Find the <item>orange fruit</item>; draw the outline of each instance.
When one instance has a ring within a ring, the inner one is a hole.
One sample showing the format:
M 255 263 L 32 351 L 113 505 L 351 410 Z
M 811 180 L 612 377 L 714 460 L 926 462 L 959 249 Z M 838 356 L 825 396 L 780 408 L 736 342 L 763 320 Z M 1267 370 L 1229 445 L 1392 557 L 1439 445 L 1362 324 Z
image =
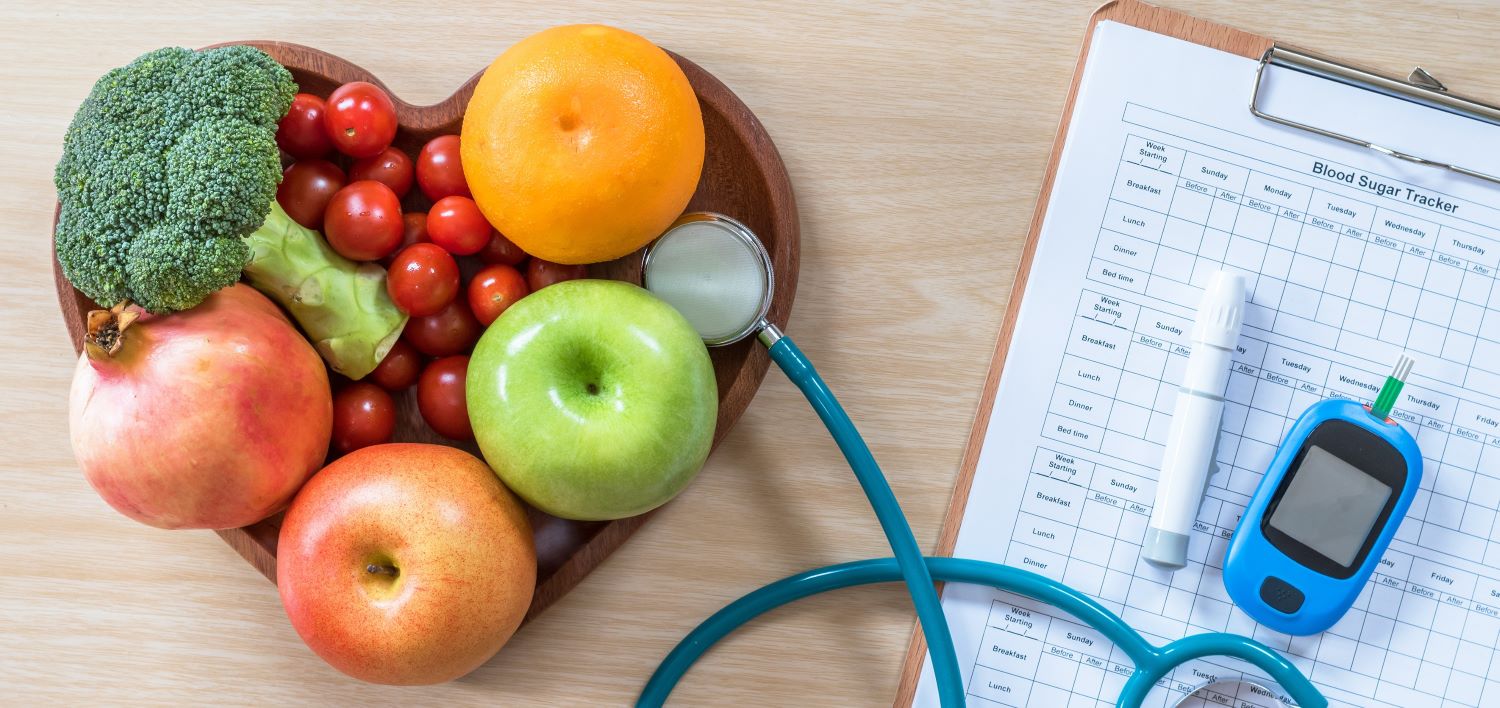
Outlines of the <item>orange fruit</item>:
M 557 26 L 524 39 L 501 54 L 483 74 L 468 105 L 461 128 L 461 163 L 473 197 L 491 224 L 530 255 L 558 263 L 579 264 L 606 261 L 631 253 L 661 234 L 681 214 L 696 189 L 704 159 L 704 127 L 697 98 L 685 74 L 666 52 L 634 33 L 601 25 Z

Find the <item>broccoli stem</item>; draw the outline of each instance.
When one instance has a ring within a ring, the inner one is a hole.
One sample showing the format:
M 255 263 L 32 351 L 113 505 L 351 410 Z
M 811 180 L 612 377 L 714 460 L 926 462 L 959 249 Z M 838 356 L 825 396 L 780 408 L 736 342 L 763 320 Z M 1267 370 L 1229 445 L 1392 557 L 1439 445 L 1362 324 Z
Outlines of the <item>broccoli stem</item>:
M 399 337 L 408 317 L 397 308 L 387 293 L 385 269 L 374 263 L 355 263 L 337 254 L 318 232 L 306 228 L 292 220 L 274 199 L 264 224 L 244 238 L 253 253 L 242 271 L 248 283 L 285 307 L 312 341 L 316 349 L 334 371 L 356 381 L 375 369 Z

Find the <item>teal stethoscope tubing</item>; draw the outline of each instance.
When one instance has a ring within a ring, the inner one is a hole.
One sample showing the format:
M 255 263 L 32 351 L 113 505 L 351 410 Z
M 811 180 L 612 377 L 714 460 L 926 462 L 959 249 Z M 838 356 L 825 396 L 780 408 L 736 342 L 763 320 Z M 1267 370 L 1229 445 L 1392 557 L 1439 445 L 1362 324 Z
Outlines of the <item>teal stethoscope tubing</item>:
M 1098 630 L 1129 656 L 1135 667 L 1117 699 L 1117 706 L 1140 706 L 1156 682 L 1181 663 L 1209 656 L 1229 656 L 1245 660 L 1269 674 L 1301 708 L 1324 708 L 1329 704 L 1312 683 L 1281 655 L 1260 643 L 1238 635 L 1220 633 L 1194 634 L 1157 649 L 1110 611 L 1078 591 L 1034 573 L 1009 566 L 967 559 L 928 557 L 924 560 L 933 577 L 942 581 L 986 585 L 1024 595 L 1060 609 Z M 683 674 L 711 647 L 740 626 L 777 607 L 819 593 L 852 586 L 897 581 L 903 574 L 894 558 L 880 558 L 829 566 L 794 575 L 756 590 L 720 610 L 686 636 L 657 669 L 642 692 L 637 705 L 661 706 Z M 944 697 L 944 706 L 956 705 Z
M 771 358 L 803 393 L 824 423 L 847 460 L 863 490 L 887 539 L 913 602 L 933 661 L 935 677 L 945 704 L 956 705 L 949 700 L 963 702 L 963 684 L 951 637 L 929 567 L 895 496 L 868 447 L 848 416 L 810 362 L 790 338 L 782 336 L 768 346 Z
M 1305 708 L 1323 708 L 1328 702 L 1289 661 L 1263 644 L 1238 635 L 1214 633 L 1189 636 L 1157 649 L 1110 611 L 1076 590 L 1036 574 L 1004 565 L 966 559 L 924 557 L 889 486 L 865 443 L 814 367 L 789 338 L 781 336 L 769 344 L 770 357 L 803 392 L 829 430 L 854 471 L 896 556 L 839 564 L 797 574 L 761 588 L 728 605 L 698 626 L 666 657 L 643 689 L 637 705 L 661 706 L 684 673 L 717 641 L 767 611 L 808 596 L 849 586 L 905 580 L 912 598 L 931 654 L 942 705 L 963 706 L 962 682 L 951 637 L 932 581 L 936 580 L 987 585 L 1023 595 L 1057 607 L 1101 632 L 1130 657 L 1136 668 L 1119 696 L 1118 706 L 1139 706 L 1153 685 L 1172 669 L 1189 660 L 1215 655 L 1232 656 L 1252 663 L 1277 681 L 1293 700 Z

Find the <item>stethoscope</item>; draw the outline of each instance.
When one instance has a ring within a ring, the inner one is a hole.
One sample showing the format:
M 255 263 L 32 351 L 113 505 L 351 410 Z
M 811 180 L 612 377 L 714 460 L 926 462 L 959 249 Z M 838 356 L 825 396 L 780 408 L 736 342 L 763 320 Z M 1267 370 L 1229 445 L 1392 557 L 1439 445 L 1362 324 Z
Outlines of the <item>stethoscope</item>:
M 905 581 L 927 643 L 942 706 L 964 706 L 965 696 L 962 676 L 934 581 L 987 585 L 1052 605 L 1096 629 L 1129 656 L 1135 667 L 1117 699 L 1117 706 L 1140 706 L 1153 686 L 1182 663 L 1211 656 L 1238 657 L 1267 673 L 1299 706 L 1321 708 L 1329 703 L 1307 678 L 1276 651 L 1247 637 L 1225 633 L 1197 634 L 1156 647 L 1098 602 L 1050 578 L 1006 565 L 974 560 L 923 556 L 896 498 L 866 444 L 817 371 L 789 337 L 766 319 L 775 285 L 772 261 L 756 235 L 742 223 L 720 214 L 701 212 L 684 215 L 644 253 L 643 285 L 682 313 L 709 346 L 727 346 L 753 335 L 768 348 L 770 357 L 805 395 L 844 454 L 869 501 L 895 555 L 813 569 L 764 586 L 727 605 L 695 628 L 671 651 L 645 685 L 637 705 L 661 706 L 685 672 L 720 639 L 769 610 L 811 595 L 857 585 Z M 1193 689 L 1178 705 L 1214 702 L 1235 690 L 1218 682 Z M 1258 686 L 1261 697 L 1275 694 Z

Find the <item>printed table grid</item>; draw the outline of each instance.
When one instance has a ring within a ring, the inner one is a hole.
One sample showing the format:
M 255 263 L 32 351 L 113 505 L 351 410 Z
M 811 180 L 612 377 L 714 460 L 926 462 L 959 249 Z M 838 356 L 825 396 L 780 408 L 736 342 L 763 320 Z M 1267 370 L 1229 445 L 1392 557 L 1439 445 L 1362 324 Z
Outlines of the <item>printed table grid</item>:
M 1102 287 L 1081 292 L 1005 552 L 1005 563 L 1057 579 L 1089 595 L 1157 644 L 1192 633 L 1221 630 L 1250 636 L 1282 652 L 1340 705 L 1500 705 L 1500 408 L 1496 400 L 1466 391 L 1500 389 L 1500 230 L 1367 194 L 1260 159 L 1162 130 L 1152 121 L 1131 120 L 1128 105 L 1121 148 L 1084 277 Z M 1233 531 L 1282 438 L 1303 410 L 1322 398 L 1373 400 L 1397 347 L 1421 354 L 1420 370 L 1391 413 L 1416 437 L 1424 458 L 1424 478 L 1406 519 L 1353 608 L 1329 632 L 1293 638 L 1261 627 L 1230 601 L 1222 585 L 1222 561 Z M 1214 472 L 1190 542 L 1188 567 L 1168 575 L 1138 558 L 1155 495 L 1155 477 L 1190 346 L 1191 312 L 1212 272 L 1238 270 L 1248 279 L 1247 327 L 1235 354 Z M 1096 632 L 1047 606 L 1004 592 L 991 604 L 968 686 L 976 704 L 1109 706 L 1132 669 L 1129 659 Z M 1244 673 L 1271 685 L 1259 672 L 1235 660 L 1188 664 L 1161 681 L 1147 705 L 1167 705 L 1216 676 Z M 1268 695 L 1218 697 L 1223 704 L 1275 705 Z
M 1392 414 L 1414 431 L 1424 455 L 1424 481 L 1397 539 L 1459 552 L 1454 558 L 1500 560 L 1500 544 L 1491 539 L 1500 531 L 1500 432 L 1485 432 L 1452 423 L 1455 419 L 1496 420 L 1500 414 L 1480 403 L 1429 392 L 1413 384 Z M 1139 348 L 1158 350 L 1181 366 L 1189 350 L 1186 346 L 1156 338 L 1157 333 L 1177 331 L 1183 337 L 1189 324 L 1170 315 L 1095 292 L 1084 291 L 1058 376 L 1058 384 L 1042 436 L 1115 457 L 1130 453 L 1150 466 L 1161 458 L 1161 441 L 1133 436 L 1139 426 L 1115 424 L 1114 408 L 1122 406 L 1133 415 L 1136 407 L 1120 398 L 1119 388 L 1109 377 L 1127 380 L 1132 365 L 1117 366 Z M 1308 404 L 1329 396 L 1369 402 L 1381 377 L 1372 372 L 1317 360 L 1313 355 L 1245 336 L 1234 356 L 1218 458 L 1220 473 L 1211 480 L 1211 488 L 1233 499 L 1247 502 L 1282 436 Z M 1164 431 L 1174 400 L 1173 373 L 1150 381 L 1158 394 L 1151 415 L 1162 420 L 1155 428 Z M 1416 413 L 1426 402 L 1438 407 L 1437 415 Z M 1117 440 L 1131 439 L 1124 447 Z
M 1060 369 L 1043 436 L 1114 456 L 1158 461 L 1175 397 L 1175 387 L 1190 348 L 1165 340 L 1164 336 L 1184 337 L 1191 324 L 1184 319 L 1095 292 L 1085 291 Z M 1235 356 L 1218 458 L 1221 468 L 1212 485 L 1248 499 L 1280 440 L 1302 409 L 1327 396 L 1370 402 L 1383 377 L 1371 371 L 1323 363 L 1315 375 L 1316 356 L 1245 336 Z M 1413 385 L 1392 415 L 1411 425 L 1426 458 L 1422 490 L 1401 538 L 1416 538 L 1426 522 L 1468 536 L 1469 558 L 1500 557 L 1500 544 L 1489 541 L 1500 504 L 1500 475 L 1500 453 L 1500 431 L 1485 432 L 1451 422 L 1458 416 L 1493 420 L 1499 417 L 1479 403 L 1453 398 L 1439 402 L 1440 416 L 1414 413 L 1412 401 L 1429 402 L 1440 395 Z M 1429 495 L 1436 496 L 1441 513 L 1420 522 Z
M 1463 383 L 1500 381 L 1500 289 L 1495 282 L 1495 258 L 1500 257 L 1500 243 L 1479 235 L 1286 179 L 1131 134 L 1127 138 L 1088 277 L 1168 301 L 1190 302 L 1214 269 L 1227 268 L 1244 272 L 1253 297 L 1247 324 L 1359 356 L 1381 342 L 1404 346 L 1450 363 Z M 1281 205 L 1248 194 L 1249 185 L 1288 196 Z M 1196 165 L 1199 172 L 1230 183 L 1214 188 L 1182 170 Z M 1155 155 L 1157 164 L 1128 160 L 1131 155 Z
M 1164 96 L 1152 82 L 1107 73 L 1109 90 L 1089 94 L 1107 108 L 1085 117 L 1057 176 L 1068 198 L 1048 211 L 1038 262 L 1047 280 L 1030 292 L 1029 314 L 1044 313 L 1046 339 L 1062 358 L 1022 362 L 1023 382 L 1000 391 L 1025 414 L 1011 430 L 988 429 L 1006 448 L 981 457 L 976 485 L 990 502 L 1003 493 L 999 514 L 961 529 L 958 548 L 1064 582 L 1091 597 L 1156 644 L 1210 630 L 1248 635 L 1280 651 L 1340 706 L 1500 706 L 1500 364 L 1500 203 L 1449 184 L 1407 184 L 1362 159 L 1341 166 L 1347 155 L 1245 126 L 1234 133 L 1213 121 L 1229 107 L 1228 96 L 1206 88 L 1201 103 Z M 1295 638 L 1263 628 L 1230 601 L 1223 587 L 1223 560 L 1234 529 L 1286 432 L 1305 408 L 1326 397 L 1368 402 L 1376 395 L 1395 354 L 1404 349 L 1418 355 L 1418 368 L 1391 413 L 1418 441 L 1425 470 L 1410 511 L 1350 611 L 1325 633 Z M 1213 473 L 1190 538 L 1187 568 L 1168 574 L 1139 558 L 1178 384 L 1191 351 L 1191 316 L 1209 278 L 1219 269 L 1244 273 L 1248 287 L 1246 326 L 1233 360 Z M 966 648 L 977 638 L 968 687 L 973 705 L 1110 706 L 1132 669 L 1129 656 L 1059 609 L 999 591 L 976 605 L 969 594 L 955 596 Z M 1179 667 L 1154 690 L 1146 705 L 1165 705 L 1215 678 L 1266 678 L 1235 660 L 1213 659 Z M 1217 705 L 1272 705 L 1271 695 L 1215 697 Z M 1036 320 L 1022 318 L 1027 335 L 1037 334 Z M 1229 125 L 1245 125 L 1242 105 Z
M 1200 515 L 1189 567 L 1173 575 L 1166 588 L 1140 575 L 1146 569 L 1136 561 L 1144 520 L 1124 534 L 1125 519 L 1149 517 L 1149 506 L 1134 500 L 1153 494 L 1137 476 L 1054 449 L 1038 448 L 1006 562 L 1067 582 L 1092 596 L 1158 642 L 1202 631 L 1232 631 L 1247 634 L 1285 653 L 1307 673 L 1365 698 L 1384 699 L 1416 688 L 1475 705 L 1485 676 L 1499 662 L 1492 651 L 1500 625 L 1500 609 L 1480 600 L 1500 595 L 1500 580 L 1464 573 L 1392 549 L 1351 612 L 1326 634 L 1295 639 L 1260 628 L 1230 604 L 1219 583 L 1222 552 L 1243 507 L 1210 498 Z M 1071 622 L 1056 644 L 1036 643 L 1032 661 L 1010 636 L 1002 643 L 988 636 L 981 645 L 970 685 L 976 696 L 1000 704 L 1023 705 L 1041 683 L 1050 689 L 1073 690 L 1058 683 L 1039 657 L 1063 658 L 1112 672 L 1116 679 L 1101 693 L 1071 695 L 1108 700 L 1130 672 L 1130 661 L 1090 629 Z M 1203 675 L 1242 669 L 1232 663 L 1188 666 L 1161 685 L 1178 696 L 1204 681 Z M 1018 629 L 1030 622 L 1057 621 L 1045 607 L 1016 598 L 1010 604 L 1028 615 L 998 623 L 992 611 L 991 628 L 1041 640 Z M 1151 619 L 1174 603 L 1162 593 L 1189 592 L 1193 595 L 1190 614 L 1178 623 Z M 1114 591 L 1098 581 L 1104 571 L 1130 577 L 1130 584 Z M 1151 592 L 1139 592 L 1135 582 L 1156 586 Z M 1388 661 L 1400 666 L 1381 677 Z M 1131 567 L 1119 571 L 1122 557 Z M 1438 646 L 1448 647 L 1445 653 L 1433 654 Z M 1459 593 L 1438 588 L 1460 586 Z M 1114 539 L 1104 532 L 1116 528 Z

